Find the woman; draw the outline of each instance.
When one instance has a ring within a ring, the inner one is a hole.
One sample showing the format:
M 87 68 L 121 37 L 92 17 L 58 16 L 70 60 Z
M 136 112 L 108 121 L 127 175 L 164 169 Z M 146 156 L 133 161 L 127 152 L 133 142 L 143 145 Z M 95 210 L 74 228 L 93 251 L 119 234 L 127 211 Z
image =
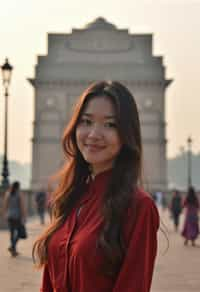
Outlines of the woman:
M 40 220 L 40 224 L 43 225 L 45 224 L 45 219 L 46 203 L 46 192 L 44 188 L 40 188 L 42 189 L 40 190 L 36 193 L 35 201 L 38 214 Z
M 178 190 L 174 190 L 173 195 L 170 206 L 170 209 L 172 217 L 174 224 L 175 230 L 177 233 L 179 225 L 179 220 L 182 209 L 182 199 L 179 191 Z
M 91 85 L 81 96 L 71 120 L 64 133 L 63 140 L 63 148 L 68 162 L 59 175 L 59 185 L 54 194 L 51 226 L 46 231 L 35 243 L 33 249 L 33 256 L 38 265 L 44 267 L 43 278 L 41 292 L 111 292 L 148 292 L 150 289 L 157 246 L 157 232 L 159 225 L 159 216 L 155 205 L 149 194 L 145 193 L 139 186 L 142 164 L 142 152 L 140 126 L 137 108 L 133 97 L 126 87 L 117 82 L 100 82 Z
M 189 240 L 190 240 L 193 246 L 195 246 L 195 240 L 197 239 L 199 232 L 198 214 L 199 208 L 199 202 L 194 189 L 193 187 L 190 187 L 183 206 L 186 210 L 184 226 L 183 229 L 182 234 L 185 239 L 184 244 L 187 245 Z
M 10 233 L 10 246 L 8 247 L 8 251 L 12 254 L 10 255 L 14 257 L 18 255 L 16 248 L 17 243 L 19 239 L 19 231 L 22 221 L 24 224 L 26 215 L 25 214 L 25 207 L 24 200 L 23 196 L 20 191 L 20 183 L 16 180 L 11 186 L 7 193 L 6 191 L 4 202 L 4 209 L 5 217 L 6 217 L 8 221 L 8 225 Z

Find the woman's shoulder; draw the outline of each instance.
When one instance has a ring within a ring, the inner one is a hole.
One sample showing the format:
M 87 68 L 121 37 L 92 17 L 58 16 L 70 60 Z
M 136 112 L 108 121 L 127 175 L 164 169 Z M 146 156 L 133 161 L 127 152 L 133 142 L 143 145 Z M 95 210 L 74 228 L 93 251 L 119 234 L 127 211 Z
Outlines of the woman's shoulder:
M 143 189 L 141 188 L 137 188 L 133 194 L 133 204 L 136 208 L 137 211 L 136 211 L 138 215 L 151 216 L 158 218 L 159 218 L 159 215 L 157 207 L 151 195 Z
M 133 198 L 135 198 L 137 204 L 148 205 L 155 205 L 154 201 L 151 195 L 143 189 L 141 188 L 137 188 L 133 194 Z
M 160 223 L 160 219 L 158 210 L 156 205 L 153 199 L 150 194 L 143 189 L 141 188 L 137 188 L 133 193 L 132 199 L 132 203 L 130 205 L 127 214 L 128 222 L 127 224 L 132 226 L 132 224 L 137 225 L 139 229 L 144 227 L 145 225 L 146 227 L 147 228 L 151 228 L 157 231 L 159 227 Z

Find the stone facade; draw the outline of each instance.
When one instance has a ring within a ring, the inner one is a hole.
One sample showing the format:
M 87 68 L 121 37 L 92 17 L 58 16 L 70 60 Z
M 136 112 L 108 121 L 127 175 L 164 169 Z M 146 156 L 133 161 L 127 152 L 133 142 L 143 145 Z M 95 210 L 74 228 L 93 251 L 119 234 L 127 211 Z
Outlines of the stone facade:
M 102 18 L 98 18 L 82 29 L 73 29 L 70 34 L 48 34 L 48 53 L 44 56 L 39 56 L 35 69 L 35 78 L 29 79 L 35 90 L 35 116 L 34 123 L 32 165 L 32 188 L 37 189 L 47 182 L 47 178 L 58 170 L 62 162 L 62 153 L 60 142 L 63 130 L 69 119 L 75 100 L 80 94 L 91 82 L 101 80 L 118 80 L 128 87 L 135 97 L 139 109 L 142 128 L 142 133 L 144 149 L 144 183 L 151 189 L 165 190 L 167 185 L 166 168 L 166 135 L 165 112 L 165 90 L 172 80 L 165 80 L 165 68 L 163 64 L 163 57 L 152 55 L 152 34 L 131 34 L 125 29 L 119 29 Z

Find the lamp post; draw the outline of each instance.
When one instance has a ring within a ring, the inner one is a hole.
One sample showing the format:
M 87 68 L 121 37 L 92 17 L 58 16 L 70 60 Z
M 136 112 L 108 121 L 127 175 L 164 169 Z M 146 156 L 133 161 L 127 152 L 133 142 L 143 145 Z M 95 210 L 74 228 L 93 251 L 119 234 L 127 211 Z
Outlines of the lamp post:
M 5 111 L 4 130 L 4 154 L 3 158 L 2 175 L 2 180 L 1 185 L 3 189 L 5 189 L 9 186 L 9 182 L 8 175 L 9 177 L 8 162 L 7 156 L 8 136 L 8 97 L 9 95 L 8 90 L 10 83 L 12 70 L 13 68 L 9 63 L 7 58 L 6 57 L 5 63 L 1 66 L 2 74 L 2 78 L 4 90 L 5 100 Z
M 191 156 L 192 152 L 191 154 L 192 144 L 192 138 L 189 136 L 187 140 L 188 150 L 188 189 L 192 184 L 192 158 Z

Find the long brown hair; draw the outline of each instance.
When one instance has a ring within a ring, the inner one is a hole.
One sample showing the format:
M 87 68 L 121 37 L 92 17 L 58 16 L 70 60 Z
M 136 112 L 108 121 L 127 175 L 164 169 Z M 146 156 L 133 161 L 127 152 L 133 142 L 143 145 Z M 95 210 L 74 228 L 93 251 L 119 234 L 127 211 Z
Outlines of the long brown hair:
M 77 104 L 73 115 L 63 135 L 62 144 L 66 158 L 66 163 L 59 173 L 58 178 L 59 182 L 57 188 L 53 194 L 53 208 L 52 221 L 49 227 L 35 242 L 33 248 L 33 258 L 35 263 L 37 262 L 39 266 L 43 266 L 48 260 L 47 248 L 49 240 L 55 231 L 63 224 L 77 202 L 83 194 L 86 181 L 90 173 L 89 165 L 84 159 L 77 146 L 76 139 L 76 128 L 82 114 L 90 99 L 99 96 L 108 97 L 113 104 L 115 108 L 117 119 L 117 129 L 122 142 L 122 147 L 115 161 L 108 187 L 105 193 L 102 209 L 102 216 L 104 221 L 97 245 L 104 251 L 105 257 L 105 261 L 106 273 L 112 275 L 117 273 L 122 263 L 124 257 L 125 247 L 124 240 L 122 234 L 123 220 L 135 190 L 141 178 L 142 158 L 142 151 L 140 125 L 138 112 L 135 100 L 129 90 L 119 82 L 103 81 L 93 84 L 83 92 Z

